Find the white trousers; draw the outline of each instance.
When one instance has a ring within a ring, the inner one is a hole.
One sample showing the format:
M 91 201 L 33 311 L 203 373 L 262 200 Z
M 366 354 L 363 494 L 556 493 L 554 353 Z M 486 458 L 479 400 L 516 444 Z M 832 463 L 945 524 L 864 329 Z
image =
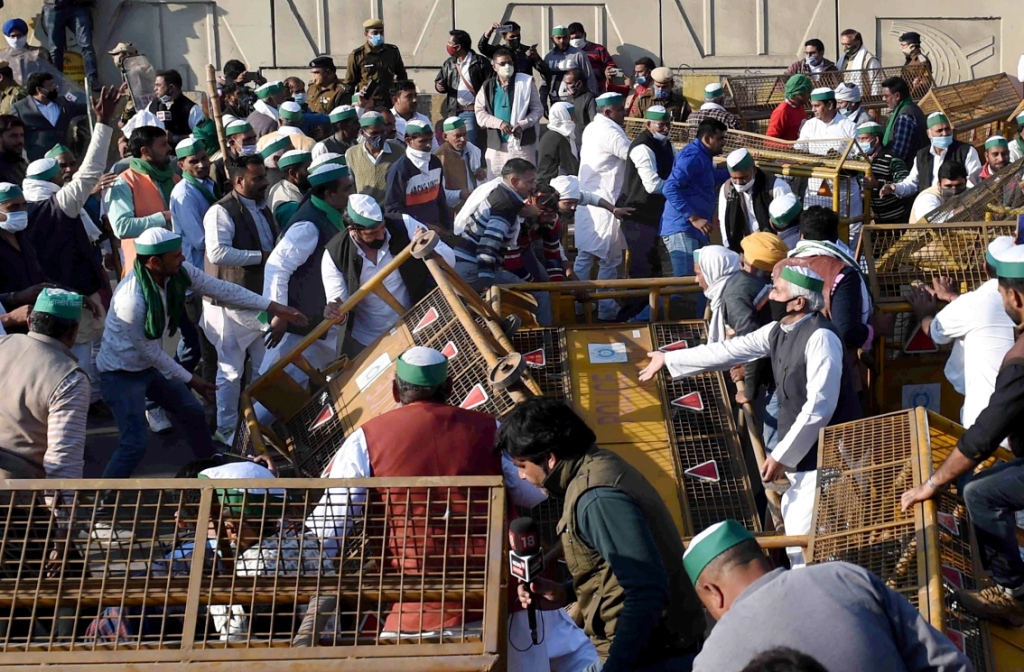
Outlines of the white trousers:
M 792 485 L 781 497 L 781 512 L 786 534 L 795 536 L 800 535 L 806 535 L 810 533 L 816 495 L 817 471 L 795 472 L 785 474 Z M 787 547 L 786 551 L 793 569 L 805 565 L 803 547 Z
M 508 672 L 580 672 L 598 660 L 596 649 L 582 629 L 571 620 L 564 610 L 536 611 L 539 645 L 532 644 L 527 611 L 519 611 L 510 615 L 509 620 L 507 667 Z
M 311 365 L 319 369 L 325 368 L 338 358 L 338 349 L 339 327 L 332 327 L 323 340 L 318 340 L 305 351 L 304 356 Z M 292 333 L 286 333 L 279 344 L 274 348 L 267 350 L 259 370 L 261 376 L 299 344 L 305 337 Z M 308 381 L 308 376 L 297 367 L 289 364 L 284 371 L 300 385 L 305 386 Z M 258 420 L 263 424 L 269 424 L 273 419 L 273 414 L 260 404 L 256 404 L 255 408 Z
M 253 372 L 259 369 L 263 362 L 266 351 L 263 339 L 263 325 L 259 322 L 256 311 L 230 309 L 205 302 L 200 325 L 208 339 L 217 351 L 216 397 L 217 413 L 217 428 L 226 439 L 231 440 L 237 426 L 239 402 L 242 380 L 244 374 L 246 355 L 250 357 Z
M 591 271 L 595 261 L 598 265 L 597 280 L 613 280 L 618 278 L 618 268 L 622 259 L 622 252 L 613 253 L 609 258 L 602 258 L 592 253 L 579 250 L 573 266 L 574 272 L 581 281 L 591 281 Z M 598 302 L 598 317 L 602 320 L 616 320 L 618 313 L 618 303 L 613 299 L 606 299 Z

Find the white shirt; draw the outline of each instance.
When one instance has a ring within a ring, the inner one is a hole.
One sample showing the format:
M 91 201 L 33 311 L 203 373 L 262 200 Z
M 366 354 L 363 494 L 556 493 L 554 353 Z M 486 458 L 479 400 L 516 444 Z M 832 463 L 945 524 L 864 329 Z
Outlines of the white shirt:
M 636 168 L 645 191 L 649 194 L 662 194 L 664 185 L 664 181 L 658 174 L 656 166 L 656 158 L 653 151 L 646 145 L 640 144 L 630 150 L 628 156 Z
M 52 126 L 56 127 L 60 116 L 61 110 L 60 106 L 55 102 L 50 102 L 43 104 L 39 102 L 36 98 L 32 97 L 32 99 L 37 108 L 42 115 Z
M 794 147 L 813 154 L 826 155 L 831 148 L 841 152 L 845 147 L 846 141 L 856 137 L 857 131 L 853 122 L 836 113 L 832 120 L 828 123 L 816 118 L 809 119 L 802 125 L 798 140 L 813 140 L 817 141 Z M 863 205 L 858 180 L 845 177 L 840 180 L 840 216 L 845 217 L 859 217 L 863 210 Z M 831 209 L 833 204 L 833 196 L 822 196 L 818 194 L 823 181 L 818 178 L 809 178 L 803 202 L 803 208 L 818 205 Z M 824 140 L 837 140 L 837 142 L 821 142 Z M 830 185 L 830 189 L 835 189 L 835 185 Z
M 432 129 L 434 128 L 430 119 L 426 116 L 418 112 L 413 115 L 412 119 L 407 120 L 400 116 L 393 107 L 391 111 L 394 117 L 396 126 L 396 134 L 395 139 L 404 144 L 405 142 L 405 132 L 407 123 L 414 120 L 422 122 Z M 438 145 L 436 137 L 436 132 L 432 136 L 431 152 L 438 150 Z
M 347 488 L 341 487 L 328 489 L 311 515 L 306 521 L 306 525 L 328 544 L 336 544 L 335 538 L 343 537 L 349 526 L 349 506 L 354 519 L 362 514 L 362 505 L 366 499 L 366 488 Z M 373 476 L 365 434 L 361 427 L 348 436 L 333 458 L 324 477 L 334 479 L 368 478 Z M 532 508 L 547 500 L 547 494 L 541 489 L 520 478 L 516 467 L 506 455 L 502 454 L 501 460 L 504 483 L 513 504 L 525 508 Z
M 461 62 L 457 61 L 456 66 L 461 74 L 458 84 L 457 98 L 459 106 L 462 107 L 474 105 L 475 101 L 476 92 L 471 91 L 467 83 L 471 81 L 470 72 L 470 66 L 475 56 L 471 51 Z
M 818 329 L 809 337 L 805 347 L 807 401 L 801 409 L 788 433 L 780 439 L 770 457 L 792 470 L 808 452 L 818 440 L 819 430 L 828 425 L 835 411 L 839 395 L 844 362 L 843 346 L 835 333 L 827 329 Z M 674 377 L 686 376 L 713 370 L 726 370 L 737 364 L 746 363 L 770 356 L 771 348 L 769 336 L 776 323 L 773 322 L 750 334 L 691 349 L 670 352 L 665 354 L 666 369 Z M 809 315 L 794 324 L 780 326 L 785 331 L 792 331 Z
M 1014 342 L 1014 324 L 1004 311 L 997 280 L 991 279 L 976 290 L 960 296 L 945 307 L 935 316 L 930 327 L 930 335 L 936 344 L 945 344 L 955 340 L 955 347 L 960 346 L 961 361 L 951 356 L 944 371 L 947 377 L 956 388 L 960 380 L 965 398 L 960 422 L 966 429 L 973 425 L 981 411 L 988 405 L 1002 361 Z
M 940 196 L 927 190 L 918 193 L 914 200 L 908 220 L 912 224 L 917 223 L 923 217 L 942 205 L 943 202 Z
M 380 153 L 374 156 L 364 142 L 359 143 L 360 147 L 372 164 L 376 165 L 383 156 L 392 152 L 390 141 L 385 141 Z
M 753 209 L 752 194 L 753 190 L 747 192 L 743 192 L 736 189 L 741 207 L 746 216 L 750 233 L 758 232 L 760 227 Z M 726 229 L 726 191 L 722 187 L 719 191 L 718 206 L 718 215 L 722 239 L 726 245 L 729 241 Z M 779 198 L 784 195 L 792 193 L 788 184 L 785 180 L 775 177 L 771 187 L 773 200 Z M 780 233 L 780 237 L 790 229 Z M 798 232 L 798 227 L 791 227 Z M 767 179 L 772 177 L 766 174 Z
M 600 113 L 584 130 L 580 147 L 579 185 L 581 190 L 592 192 L 614 203 L 621 192 L 624 180 L 626 163 L 630 155 L 630 142 L 623 128 Z M 588 206 L 581 220 L 581 207 L 577 210 L 575 224 L 575 241 L 578 250 L 589 252 L 603 259 L 611 258 L 625 249 L 625 240 L 621 233 L 619 224 L 612 213 L 600 207 Z
M 100 372 L 120 371 L 139 372 L 154 367 L 166 378 L 186 383 L 193 377 L 162 348 L 162 339 L 147 339 L 144 330 L 147 307 L 133 269 L 116 287 L 105 322 L 100 351 L 95 365 Z M 269 307 L 270 301 L 238 285 L 211 277 L 184 261 L 182 269 L 187 271 L 192 282 L 190 289 L 196 294 L 209 296 L 238 308 L 262 311 Z M 160 295 L 166 310 L 166 295 L 161 287 Z
M 291 224 L 270 254 L 264 269 L 264 287 L 263 296 L 272 301 L 287 304 L 288 290 L 291 275 L 310 258 L 316 249 L 320 234 L 315 223 L 308 221 L 304 221 Z
M 902 198 L 918 192 L 920 183 L 918 163 L 915 157 L 913 165 L 906 178 L 894 185 L 896 195 Z M 972 187 L 977 183 L 982 167 L 977 150 L 972 146 L 968 151 L 965 161 L 965 167 L 968 174 L 968 188 Z M 945 158 L 949 154 L 949 150 L 944 150 L 940 155 L 934 146 L 930 146 L 930 151 L 933 157 L 932 168 L 932 186 L 939 183 L 938 172 Z M 921 214 L 926 214 L 926 210 Z
M 228 266 L 246 266 L 259 265 L 263 259 L 261 251 L 240 249 L 232 247 L 235 231 L 235 224 L 228 212 L 222 205 L 214 204 L 207 212 L 204 218 L 206 256 L 212 264 Z M 255 201 L 238 195 L 238 200 L 246 209 L 256 224 L 262 250 L 268 252 L 274 250 L 274 242 L 272 229 Z
M 360 302 L 352 316 L 352 338 L 364 345 L 370 344 L 387 331 L 401 317 L 385 301 L 372 292 Z M 338 268 L 330 254 L 324 253 L 321 262 L 321 270 L 327 301 L 339 300 L 344 303 L 349 297 L 350 293 L 346 283 L 343 270 Z M 376 259 L 370 259 L 359 245 L 353 246 L 362 261 L 359 283 L 363 285 L 394 258 L 389 248 L 390 232 L 386 231 L 385 244 L 377 253 Z M 383 282 L 384 287 L 406 310 L 412 306 L 409 290 L 405 285 L 399 270 L 394 270 Z M 421 230 L 427 230 L 426 226 L 408 215 L 402 215 L 410 240 Z M 440 240 L 435 250 L 451 267 L 455 265 L 454 251 Z

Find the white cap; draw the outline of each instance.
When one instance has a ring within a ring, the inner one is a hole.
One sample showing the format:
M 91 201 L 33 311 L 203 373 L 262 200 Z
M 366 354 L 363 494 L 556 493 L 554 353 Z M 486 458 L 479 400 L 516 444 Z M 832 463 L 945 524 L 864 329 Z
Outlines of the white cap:
M 843 82 L 838 85 L 835 89 L 835 96 L 837 101 L 852 102 L 860 102 L 863 97 L 859 88 L 856 84 L 850 84 Z
M 234 462 L 208 468 L 199 472 L 199 477 L 210 479 L 256 479 L 275 478 L 274 474 L 264 466 L 253 462 L 245 461 L 243 462 Z M 250 490 L 250 494 L 258 491 Z
M 581 196 L 580 184 L 576 176 L 560 176 L 550 180 L 550 186 L 558 191 L 560 196 L 560 200 L 579 200 Z
M 284 101 L 279 107 L 280 110 L 294 114 L 301 114 L 302 110 L 301 106 L 297 103 L 293 101 Z
M 714 82 L 705 86 L 705 98 L 716 98 L 724 95 L 724 88 L 720 82 Z
M 160 227 L 154 227 L 145 230 L 142 234 L 135 238 L 134 242 L 136 246 L 143 245 L 155 245 L 180 238 L 181 236 L 167 229 Z
M 56 160 L 52 158 L 43 158 L 34 161 L 28 164 L 26 172 L 26 177 L 33 178 L 44 175 L 51 171 L 58 168 Z M 48 177 L 41 177 L 45 180 L 51 179 L 52 175 Z
M 733 169 L 747 161 L 750 157 L 749 151 L 745 148 L 739 148 L 728 154 L 726 161 L 727 166 L 729 169 Z
M 364 194 L 352 194 L 348 200 L 348 207 L 351 213 L 363 218 L 378 222 L 382 222 L 384 219 L 379 203 L 372 197 Z M 436 353 L 443 360 L 445 360 L 444 356 L 437 352 L 428 348 L 414 348 L 411 350 L 425 350 Z M 436 363 L 438 362 L 416 362 L 407 360 L 409 363 L 418 365 Z
M 799 205 L 799 201 L 795 195 L 790 192 L 775 197 L 769 205 L 769 213 L 770 217 L 781 220 L 786 214 Z
M 313 158 L 310 167 L 311 171 L 323 165 L 331 162 L 343 156 L 341 154 L 330 152 L 325 153 Z
M 407 363 L 414 366 L 430 366 L 447 362 L 447 358 L 442 353 L 435 349 L 422 346 L 415 346 L 402 353 L 401 359 Z M 361 196 L 364 198 L 370 198 L 363 195 L 357 195 L 350 196 L 350 205 L 356 196 Z
M 122 129 L 125 136 L 130 138 L 132 132 L 138 128 L 145 127 L 154 127 L 166 130 L 164 123 L 153 113 L 147 110 L 141 110 L 134 115 Z
M 997 258 L 1004 252 L 1008 250 L 1015 245 L 1014 238 L 1015 237 L 1007 235 L 997 237 L 988 245 L 987 250 L 992 257 Z

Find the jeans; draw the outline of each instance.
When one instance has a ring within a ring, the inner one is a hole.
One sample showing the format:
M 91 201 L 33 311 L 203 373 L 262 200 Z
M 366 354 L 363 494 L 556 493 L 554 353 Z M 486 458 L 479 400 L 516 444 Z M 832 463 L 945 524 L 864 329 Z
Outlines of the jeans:
M 201 297 L 193 295 L 186 297 L 186 308 L 179 321 L 179 326 L 181 337 L 176 352 L 176 359 L 183 368 L 192 375 L 200 362 L 201 352 L 200 331 L 198 327 L 198 320 L 193 320 L 191 312 L 189 308 L 194 299 L 201 303 Z
M 694 277 L 694 268 L 693 253 L 708 243 L 706 238 L 697 232 L 682 232 L 662 237 L 669 253 L 674 277 Z M 706 301 L 703 293 L 697 293 L 697 318 L 703 320 Z
M 456 258 L 455 272 L 472 287 L 475 291 L 480 292 L 484 291 L 486 287 L 479 277 L 477 264 Z M 547 292 L 530 292 L 537 303 L 536 319 L 539 325 L 545 327 L 552 325 L 552 312 L 550 296 Z M 499 285 L 510 284 L 522 284 L 522 280 L 511 272 L 500 268 L 495 274 L 493 284 Z
M 202 405 L 184 383 L 167 379 L 153 367 L 139 372 L 117 371 L 100 373 L 100 386 L 103 399 L 111 409 L 119 431 L 119 445 L 104 470 L 102 478 L 128 478 L 145 456 L 148 439 L 148 428 L 145 411 L 147 397 L 171 414 L 173 419 L 187 434 L 189 444 L 196 458 L 211 457 L 215 450 L 208 430 Z
M 647 666 L 632 668 L 636 672 L 691 672 L 697 653 L 687 653 L 664 660 Z M 599 660 L 587 667 L 583 672 L 601 672 L 604 666 L 603 662 Z
M 573 271 L 581 281 L 589 281 L 591 277 L 591 271 L 594 264 L 598 264 L 597 280 L 613 280 L 618 278 L 618 269 L 622 256 L 621 252 L 608 259 L 601 258 L 591 253 L 579 250 L 573 266 Z M 618 318 L 619 308 L 617 302 L 612 298 L 598 301 L 598 319 L 606 321 L 614 321 Z
M 621 226 L 629 251 L 628 277 L 632 279 L 662 277 L 662 271 L 659 247 L 658 225 L 633 221 L 623 220 Z M 648 307 L 648 298 L 640 296 L 623 300 L 623 305 L 619 313 L 618 321 L 626 322 Z
M 90 8 L 72 5 L 60 8 L 50 7 L 43 7 L 43 19 L 44 27 L 54 46 L 52 57 L 54 65 L 63 72 L 64 54 L 66 47 L 66 31 L 69 27 L 73 29 L 76 41 L 82 52 L 85 72 L 92 84 L 99 84 L 99 77 L 96 54 L 92 42 L 93 26 Z
M 479 147 L 478 143 L 477 143 L 479 132 L 474 111 L 467 111 L 465 112 L 459 112 L 457 116 L 465 122 L 465 126 L 467 133 L 467 141 Z
M 1024 562 L 1021 558 L 1016 537 L 1015 512 L 1024 509 L 1024 457 L 983 471 L 975 476 L 962 491 L 975 531 L 983 565 L 990 573 L 994 581 L 1002 587 L 1012 589 L 1024 586 Z

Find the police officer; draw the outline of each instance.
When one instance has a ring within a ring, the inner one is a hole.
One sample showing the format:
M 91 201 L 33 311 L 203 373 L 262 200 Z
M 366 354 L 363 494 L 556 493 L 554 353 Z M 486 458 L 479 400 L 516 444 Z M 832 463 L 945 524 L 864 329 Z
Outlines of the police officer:
M 372 97 L 378 109 L 387 109 L 391 102 L 391 86 L 394 81 L 404 80 L 408 78 L 401 54 L 397 46 L 384 43 L 384 23 L 379 19 L 370 19 L 363 23 L 367 43 L 351 52 L 348 58 L 347 71 L 342 84 L 347 94 L 363 93 L 371 82 L 376 83 Z
M 338 78 L 334 61 L 330 56 L 320 56 L 309 62 L 311 77 L 306 89 L 306 102 L 311 112 L 328 115 L 336 108 L 350 102 L 350 96 L 346 96 L 344 87 Z

